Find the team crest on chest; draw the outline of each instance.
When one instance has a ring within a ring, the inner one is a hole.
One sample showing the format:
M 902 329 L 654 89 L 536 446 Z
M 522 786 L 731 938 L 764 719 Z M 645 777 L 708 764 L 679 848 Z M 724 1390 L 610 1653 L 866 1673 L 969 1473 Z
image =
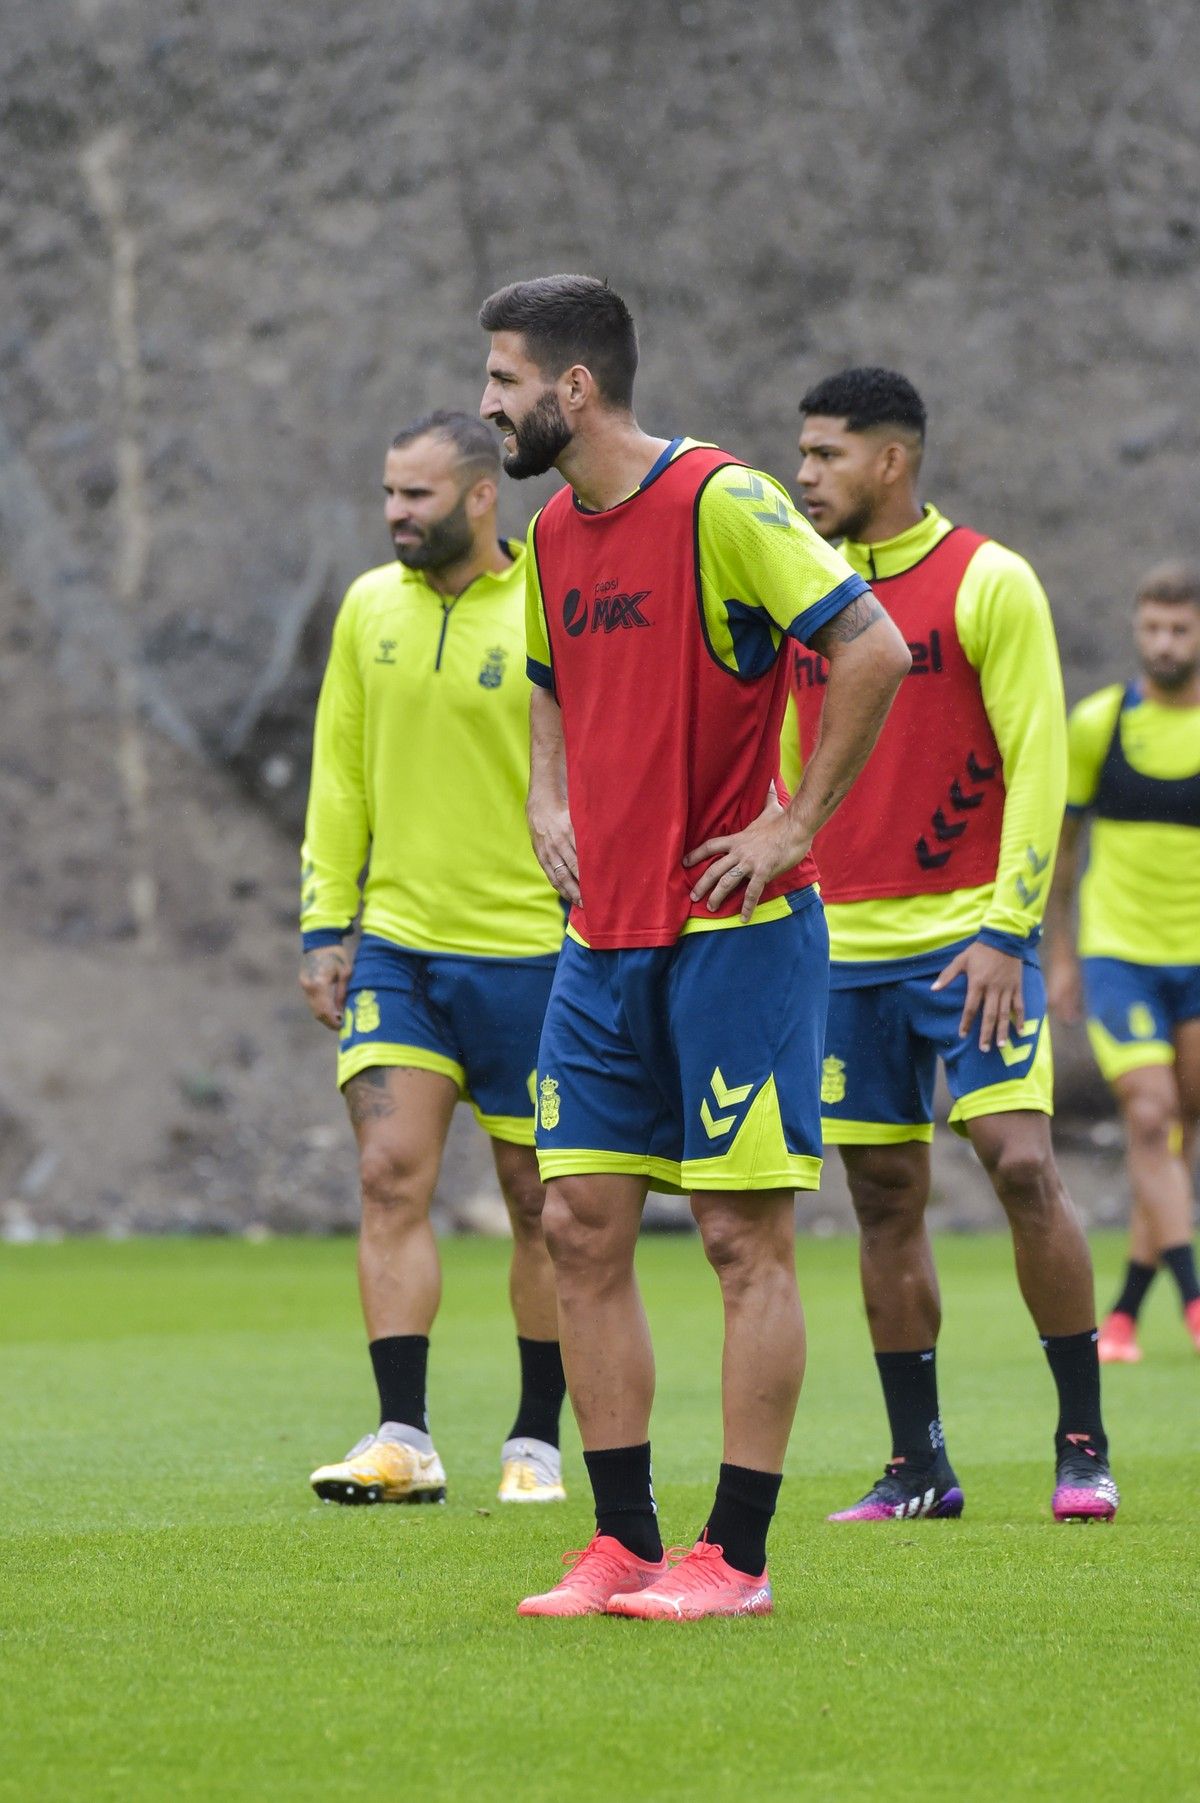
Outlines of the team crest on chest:
M 478 678 L 479 684 L 487 689 L 496 689 L 501 685 L 505 672 L 508 654 L 504 647 L 496 646 L 489 650 L 481 667 Z

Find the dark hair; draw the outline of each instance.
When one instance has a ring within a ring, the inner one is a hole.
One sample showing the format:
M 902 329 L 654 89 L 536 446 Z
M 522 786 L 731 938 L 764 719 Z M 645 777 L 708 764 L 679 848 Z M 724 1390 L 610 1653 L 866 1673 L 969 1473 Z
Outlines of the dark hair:
M 459 466 L 479 469 L 498 476 L 500 469 L 500 447 L 494 431 L 484 424 L 478 416 L 452 410 L 435 410 L 404 425 L 392 439 L 392 448 L 400 449 L 425 436 L 438 436 L 457 447 Z
M 900 373 L 878 366 L 865 366 L 846 369 L 819 382 L 809 389 L 800 402 L 799 412 L 845 419 L 849 430 L 858 432 L 885 425 L 901 426 L 924 440 L 927 416 L 925 406 L 913 384 Z
M 1135 597 L 1137 602 L 1185 603 L 1200 604 L 1200 566 L 1181 560 L 1170 560 L 1155 565 L 1143 576 L 1136 588 Z
M 638 364 L 638 341 L 633 319 L 625 302 L 603 281 L 582 275 L 560 274 L 510 284 L 491 295 L 480 308 L 479 321 L 486 332 L 511 331 L 522 335 L 529 356 L 545 374 L 555 378 L 575 362 L 585 365 L 594 377 L 601 396 L 609 405 L 626 409 L 632 406 L 633 383 Z

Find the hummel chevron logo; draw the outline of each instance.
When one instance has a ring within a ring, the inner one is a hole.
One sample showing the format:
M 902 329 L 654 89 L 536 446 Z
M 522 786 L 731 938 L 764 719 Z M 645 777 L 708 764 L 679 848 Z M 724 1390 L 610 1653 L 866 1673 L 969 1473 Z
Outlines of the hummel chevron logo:
M 744 487 L 729 488 L 726 492 L 733 498 L 767 503 L 762 509 L 755 508 L 754 517 L 764 523 L 785 528 L 790 525 L 790 514 L 786 504 L 780 497 L 773 500 L 766 495 L 764 484 L 758 476 L 750 474 Z
M 719 1109 L 735 1108 L 750 1096 L 754 1085 L 727 1086 L 718 1066 L 713 1073 L 710 1084 L 712 1095 Z M 700 1114 L 707 1136 L 711 1139 L 715 1139 L 729 1132 L 738 1119 L 735 1113 L 714 1115 L 706 1096 L 701 1103 Z
M 952 804 L 956 810 L 963 811 L 974 809 L 982 805 L 984 798 L 982 794 L 968 794 L 964 792 L 957 778 L 952 781 L 950 792 L 950 797 Z
M 1042 894 L 1042 884 L 1032 889 L 1026 884 L 1022 876 L 1018 875 L 1015 885 L 1020 903 L 1026 908 L 1031 907 Z
M 979 783 L 993 779 L 996 774 L 996 766 L 984 766 L 979 764 L 973 751 L 969 751 L 967 759 L 967 771 L 970 778 L 973 782 Z
M 957 838 L 965 832 L 967 823 L 963 822 L 953 824 L 948 821 L 942 809 L 938 808 L 931 819 L 936 839 L 943 842 Z
M 1031 1058 L 1036 1046 L 1041 1022 L 1040 1018 L 1026 1021 L 1024 1030 L 1021 1035 L 998 1047 L 1005 1066 L 1011 1067 L 1027 1062 Z
M 1050 862 L 1050 853 L 1039 859 L 1033 846 L 1028 846 L 1026 852 L 1026 858 L 1035 876 L 1041 875 L 1047 868 Z
M 928 870 L 941 867 L 947 863 L 951 854 L 949 850 L 940 853 L 932 851 L 925 837 L 921 836 L 916 843 L 916 855 L 921 868 Z

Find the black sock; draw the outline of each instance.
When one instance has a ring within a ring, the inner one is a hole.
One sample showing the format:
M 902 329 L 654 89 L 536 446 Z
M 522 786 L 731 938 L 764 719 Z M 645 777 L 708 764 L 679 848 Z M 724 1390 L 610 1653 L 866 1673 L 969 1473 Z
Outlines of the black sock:
M 932 1466 L 945 1449 L 938 1401 L 935 1350 L 931 1348 L 921 1351 L 875 1353 L 891 1430 L 893 1458 L 918 1471 Z
M 423 1335 L 401 1335 L 381 1338 L 370 1342 L 369 1349 L 379 1394 L 380 1422 L 396 1422 L 428 1432 L 426 1405 L 426 1378 L 429 1338 Z
M 1056 1449 L 1061 1453 L 1069 1435 L 1087 1436 L 1102 1456 L 1107 1455 L 1107 1441 L 1102 1422 L 1100 1404 L 1100 1371 L 1097 1350 L 1097 1331 L 1092 1329 L 1074 1335 L 1042 1337 L 1041 1341 L 1058 1391 L 1059 1415 L 1055 1438 Z
M 1156 1267 L 1131 1260 L 1127 1264 L 1123 1287 L 1113 1307 L 1113 1312 L 1125 1314 L 1136 1320 L 1143 1302 L 1156 1274 Z
M 615 1538 L 636 1557 L 650 1563 L 662 1558 L 662 1545 L 652 1487 L 650 1446 L 648 1442 L 641 1445 L 583 1453 L 594 1495 L 598 1532 Z
M 559 1446 L 559 1420 L 565 1392 L 565 1383 L 559 1342 L 527 1339 L 517 1336 L 521 1373 L 521 1391 L 517 1415 L 508 1438 L 513 1439 L 524 1437 L 541 1441 L 555 1447 Z
M 1200 1296 L 1200 1282 L 1198 1278 L 1194 1250 L 1192 1242 L 1186 1242 L 1177 1246 L 1165 1249 L 1160 1254 L 1161 1262 L 1171 1273 L 1179 1287 L 1181 1302 L 1185 1308 Z
M 737 1570 L 756 1578 L 766 1566 L 766 1540 L 782 1480 L 780 1475 L 722 1463 L 713 1508 L 704 1532 L 708 1541 L 721 1547 L 726 1562 Z

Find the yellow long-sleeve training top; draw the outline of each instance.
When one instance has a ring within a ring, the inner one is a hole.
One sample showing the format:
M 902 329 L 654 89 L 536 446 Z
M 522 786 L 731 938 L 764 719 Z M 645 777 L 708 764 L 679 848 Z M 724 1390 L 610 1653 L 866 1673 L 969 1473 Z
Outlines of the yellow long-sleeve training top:
M 311 781 L 302 858 L 301 924 L 306 948 L 336 942 L 348 931 L 362 903 L 363 930 L 406 948 L 429 953 L 516 958 L 557 952 L 563 938 L 563 910 L 534 857 L 524 816 L 529 772 L 529 684 L 525 670 L 525 548 L 505 543 L 510 561 L 502 571 L 480 575 L 454 600 L 444 599 L 421 574 L 395 563 L 369 571 L 352 584 L 339 611 L 316 714 Z

